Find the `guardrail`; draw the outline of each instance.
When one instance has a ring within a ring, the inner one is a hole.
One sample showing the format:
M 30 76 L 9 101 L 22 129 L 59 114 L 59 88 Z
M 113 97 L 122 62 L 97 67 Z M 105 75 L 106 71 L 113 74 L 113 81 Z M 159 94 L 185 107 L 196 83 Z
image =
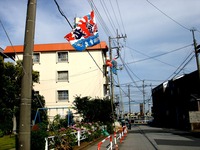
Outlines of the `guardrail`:
M 100 142 L 99 142 L 97 146 L 97 150 L 100 150 L 101 149 L 101 145 L 107 140 L 110 140 L 108 145 L 106 147 L 107 149 L 105 150 L 112 150 L 114 145 L 116 150 L 118 149 L 118 140 L 121 144 L 122 142 L 125 138 L 127 136 L 128 130 L 126 126 L 124 126 L 121 131 L 120 129 L 118 132 L 114 132 L 114 135 L 110 135 L 108 136 Z M 112 136 L 114 136 L 114 142 L 113 144 L 113 140 Z
M 85 134 L 87 131 L 85 130 L 80 130 L 70 133 L 73 134 L 76 138 L 77 140 L 76 141 L 78 146 L 80 146 L 80 142 L 85 139 L 87 138 Z M 50 137 L 46 137 L 45 140 L 45 150 L 53 150 L 55 147 L 55 136 L 48 136 Z M 66 134 L 63 134 L 62 137 L 66 136 Z
M 112 144 L 112 135 L 110 135 L 104 139 L 100 142 L 98 143 L 97 150 L 100 150 L 101 146 L 105 141 L 110 139 L 110 141 L 109 145 L 105 146 L 107 147 L 107 150 L 112 149 L 113 145 Z

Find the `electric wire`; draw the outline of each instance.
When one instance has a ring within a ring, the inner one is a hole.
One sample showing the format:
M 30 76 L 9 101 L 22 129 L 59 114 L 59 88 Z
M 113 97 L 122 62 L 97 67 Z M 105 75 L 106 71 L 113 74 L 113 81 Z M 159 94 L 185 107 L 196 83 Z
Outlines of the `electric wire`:
M 191 46 L 194 44 L 190 44 L 179 48 L 177 48 L 173 50 L 163 53 L 153 56 L 150 56 L 144 53 L 140 52 L 140 51 L 127 46 L 126 47 L 137 52 L 138 53 L 139 53 L 147 57 L 149 57 L 144 59 L 143 59 L 131 62 L 127 62 L 126 64 L 136 63 L 139 62 L 147 60 L 152 59 L 156 60 L 160 62 L 168 65 L 174 67 L 174 66 L 164 62 L 154 58 L 158 57 L 172 53 L 186 48 Z
M 190 53 L 189 56 L 179 66 L 174 72 L 172 75 L 169 76 L 166 81 L 169 80 L 173 76 L 175 77 L 176 75 L 178 75 L 182 69 L 194 58 L 194 55 L 192 56 L 193 52 Z M 182 65 L 184 66 L 181 68 Z M 187 59 L 190 59 L 187 61 Z M 180 70 L 179 72 L 178 70 Z M 187 62 L 186 61 L 187 61 Z M 185 63 L 185 64 L 184 63 Z M 181 69 L 180 68 L 181 68 Z M 178 71 L 178 72 L 177 72 Z M 177 72 L 177 73 L 176 72 Z M 175 75 L 174 75 L 175 74 Z
M 68 19 L 65 15 L 63 11 L 61 9 L 59 5 L 56 0 L 54 0 L 55 3 L 60 13 L 66 20 L 72 29 L 73 29 L 73 27 Z
M 119 13 L 120 19 L 122 23 L 122 26 L 123 28 L 125 34 L 126 32 L 123 22 L 121 12 L 119 7 L 118 0 L 116 0 L 117 6 Z
M 114 10 L 113 5 L 111 1 L 112 0 L 109 0 L 113 13 L 117 24 L 121 33 L 122 33 L 121 28 L 119 24 L 119 22 L 116 16 L 116 14 Z M 116 29 L 117 29 L 117 28 L 116 27 Z
M 141 81 L 141 79 L 135 74 L 134 74 L 128 66 L 121 57 L 120 55 L 120 59 L 122 63 L 122 64 L 125 68 L 127 72 L 129 72 L 128 69 L 130 70 L 135 77 Z M 132 82 L 137 83 L 135 81 Z
M 0 18 L 0 23 L 5 33 L 8 40 L 11 45 L 12 48 L 14 52 L 17 57 L 18 60 L 20 60 L 17 53 L 16 52 L 16 51 L 9 36 Z M 24 67 L 23 66 L 22 62 L 20 62 L 20 64 L 22 67 L 24 73 L 26 74 L 26 71 Z M 16 62 L 13 58 L 10 59 L 14 60 Z
M 100 70 L 103 74 L 104 75 L 103 71 L 101 69 L 93 57 L 89 52 L 87 49 L 86 50 L 92 59 Z M 95 6 L 93 2 L 91 0 L 91 4 L 90 2 L 92 9 L 96 9 L 96 12 L 98 12 L 98 11 Z M 64 16 L 66 18 L 67 18 L 60 10 L 59 8 L 61 7 L 58 7 L 59 11 L 63 17 Z M 70 25 L 72 27 L 70 23 L 71 22 L 68 22 Z M 58 6 L 59 6 L 57 3 L 55 4 Z M 114 111 L 111 112 L 114 114 Z M 53 1 L 57 2 L 55 0 Z M 89 3 L 89 0 L 88 1 Z M 113 119 L 114 119 L 114 118 L 113 117 Z
M 0 23 L 9 41 L 13 50 L 14 50 L 15 54 L 16 55 L 18 60 L 20 60 L 13 45 L 11 40 L 2 22 L 0 18 Z M 41 102 L 37 94 L 36 96 L 37 100 L 38 100 L 40 105 L 41 105 L 42 109 L 44 107 Z M 20 64 L 22 68 L 24 73 L 26 73 L 26 72 L 23 66 L 22 62 L 20 62 Z M 5 54 L 8 58 L 9 56 L 8 57 L 5 53 L 4 56 Z M 11 57 L 11 59 L 12 59 L 12 58 Z M 15 60 L 14 59 L 14 61 L 15 61 Z M 34 92 L 35 92 L 35 91 L 34 90 Z
M 115 21 L 113 21 L 111 16 L 105 3 L 104 0 L 103 1 L 102 3 L 102 0 L 100 0 L 100 2 L 104 11 L 106 16 L 107 16 L 109 22 L 112 28 L 114 33 L 116 34 L 115 28 L 116 30 L 115 24 L 113 22 Z
M 114 115 L 113 105 L 113 101 L 111 99 L 111 105 L 113 117 L 113 120 L 115 118 Z M 95 5 L 92 0 L 90 2 L 92 6 L 90 7 L 96 8 L 97 13 L 98 11 L 98 10 L 95 6 Z M 103 20 L 103 19 L 101 21 L 105 22 Z M 115 127 L 115 122 L 114 125 Z M 89 3 L 89 0 L 88 1 Z M 100 17 L 100 14 L 99 15 Z
M 118 57 L 120 57 L 120 61 L 121 60 L 123 65 L 126 70 L 126 71 L 128 74 L 130 78 L 135 85 L 138 89 L 138 90 L 142 92 L 142 91 L 138 86 L 137 84 L 132 77 L 129 72 L 126 65 L 125 64 L 122 58 L 121 59 L 121 55 Z M 140 80 L 140 79 L 136 76 L 139 80 Z
M 186 66 L 186 65 L 190 64 L 188 63 L 192 61 L 191 60 L 196 56 L 193 55 L 183 66 L 176 74 L 177 75 L 173 75 L 175 76 L 172 78 L 176 78 L 174 77 L 177 76 Z
M 65 15 L 61 9 L 59 5 L 56 0 L 54 0 L 55 3 L 61 15 L 65 18 L 72 29 L 73 29 L 73 27 L 66 16 Z M 86 50 L 96 65 L 100 70 L 103 74 L 104 74 L 102 70 L 99 66 L 96 61 L 87 49 Z
M 108 36 L 112 35 L 111 31 L 110 31 L 102 17 L 97 8 L 95 4 L 92 0 L 88 0 L 88 2 L 92 9 L 94 10 L 97 17 L 97 19 L 99 22 L 106 35 Z
M 189 28 L 183 25 L 171 17 L 165 13 L 151 2 L 148 0 L 146 0 L 147 2 L 160 12 L 165 16 L 180 26 L 185 29 L 189 31 L 191 31 Z
M 100 67 L 95 60 L 89 51 L 86 49 L 86 50 L 96 65 L 103 74 L 104 76 L 104 73 Z
M 128 94 L 120 87 L 122 86 L 117 87 L 120 88 L 120 89 L 124 94 L 125 95 L 127 96 Z M 117 83 L 117 82 L 114 78 L 114 82 Z M 131 98 L 130 97 L 130 99 L 131 99 Z M 132 99 L 132 101 L 133 101 L 133 100 Z

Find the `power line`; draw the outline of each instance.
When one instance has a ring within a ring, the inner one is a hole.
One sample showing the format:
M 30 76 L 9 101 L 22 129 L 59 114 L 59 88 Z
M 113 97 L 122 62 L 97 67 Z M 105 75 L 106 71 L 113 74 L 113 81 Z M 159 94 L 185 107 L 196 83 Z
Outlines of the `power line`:
M 56 0 L 54 0 L 55 3 L 60 13 L 66 20 L 72 29 L 73 29 L 73 27 L 66 16 L 65 15 L 63 11 L 61 9 L 59 5 Z
M 54 0 L 55 3 L 61 15 L 65 18 L 72 29 L 73 29 L 73 27 L 66 16 L 65 15 L 61 9 L 59 5 L 56 0 Z M 102 70 L 97 63 L 93 57 L 87 49 L 86 50 L 96 65 L 103 74 L 104 74 Z M 93 6 L 92 5 L 92 7 L 93 7 Z
M 114 22 L 112 19 L 112 18 L 108 10 L 107 6 L 104 1 L 105 0 L 101 1 L 103 0 L 100 0 L 100 2 L 104 11 L 106 16 L 107 16 L 108 20 L 109 21 L 112 28 L 114 32 L 115 33 L 116 33 L 115 29 L 116 29 Z
M 189 56 L 181 63 L 178 68 L 176 69 L 176 71 L 166 79 L 169 80 L 174 75 L 174 77 L 173 78 L 178 74 L 180 73 L 180 71 L 182 71 L 182 70 L 194 58 L 194 55 L 193 56 L 191 56 L 193 54 L 193 52 L 190 53 Z M 184 66 L 181 68 L 182 65 Z M 187 59 L 189 59 L 188 62 Z M 177 70 L 178 72 L 176 73 Z M 190 58 L 190 59 L 189 58 Z M 187 61 L 187 62 L 186 61 Z M 186 63 L 185 62 L 186 62 Z M 185 63 L 185 64 L 184 64 Z M 181 68 L 181 69 L 180 68 Z M 180 70 L 179 70 L 180 69 Z M 179 70 L 179 71 L 178 70 Z M 175 75 L 174 75 L 175 74 Z
M 160 12 L 168 18 L 183 28 L 189 31 L 190 31 L 190 29 L 180 23 L 165 13 L 151 2 L 148 0 L 146 0 L 146 1 Z
M 109 0 L 113 13 L 118 26 L 121 33 L 122 33 L 118 20 L 116 16 L 116 14 L 113 7 L 111 0 Z
M 96 65 L 103 74 L 104 76 L 104 73 L 95 60 L 88 50 L 86 48 L 86 50 Z
M 151 2 L 148 0 L 146 0 L 147 2 L 160 12 L 168 18 L 183 28 L 189 31 L 190 31 L 190 29 L 180 23 L 165 13 Z
M 108 36 L 112 35 L 111 31 L 109 29 L 103 19 L 96 6 L 92 0 L 88 0 L 88 2 L 93 10 L 95 11 L 97 18 L 102 27 L 104 31 L 107 35 Z
M 122 21 L 122 26 L 125 33 L 126 33 L 125 29 L 122 18 L 121 13 L 118 2 L 118 0 L 116 0 L 117 6 L 119 12 L 121 23 Z
M 194 44 L 190 44 L 185 46 L 169 51 L 170 52 L 167 52 L 153 56 L 150 56 L 144 53 L 140 52 L 140 51 L 127 46 L 126 47 L 139 53 L 143 55 L 149 57 L 144 59 L 143 59 L 131 62 L 127 62 L 126 64 L 136 63 L 139 62 L 151 59 L 153 59 L 163 63 L 168 64 L 157 59 L 154 58 L 158 57 L 172 53 L 183 49 L 193 45 Z M 173 65 L 167 64 L 171 66 Z
M 120 55 L 120 60 L 122 61 L 123 65 L 126 70 L 126 71 L 131 79 L 138 89 L 138 90 L 142 92 L 142 91 L 138 86 L 137 84 L 132 77 L 129 72 L 126 65 L 125 64 Z M 139 80 L 140 80 L 140 78 L 136 76 Z
M 11 40 L 2 22 L 0 18 L 0 23 L 5 33 L 7 38 L 8 38 L 9 42 L 10 43 L 12 48 L 14 52 L 17 57 L 18 60 L 20 60 L 13 45 Z M 21 61 L 20 64 L 22 68 L 24 73 L 26 74 L 25 67 L 24 69 L 23 65 Z M 10 59 L 14 60 L 16 62 L 13 58 Z M 9 56 L 9 58 L 10 58 L 10 57 Z

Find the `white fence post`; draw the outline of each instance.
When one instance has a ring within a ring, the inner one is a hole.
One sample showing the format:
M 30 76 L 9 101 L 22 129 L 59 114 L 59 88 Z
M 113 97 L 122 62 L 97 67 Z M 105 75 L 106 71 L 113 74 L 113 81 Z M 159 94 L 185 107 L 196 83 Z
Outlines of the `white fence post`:
M 77 132 L 77 136 L 78 146 L 80 146 L 80 140 L 81 134 L 80 136 L 81 133 L 79 129 Z
M 45 150 L 48 150 L 48 138 L 49 137 L 45 138 Z

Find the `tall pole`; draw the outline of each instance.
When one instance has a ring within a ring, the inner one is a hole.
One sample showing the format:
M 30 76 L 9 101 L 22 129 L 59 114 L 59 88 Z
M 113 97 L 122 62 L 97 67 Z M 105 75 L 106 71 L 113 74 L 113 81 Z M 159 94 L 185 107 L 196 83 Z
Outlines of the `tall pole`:
M 122 36 L 119 36 L 118 34 L 118 30 L 117 33 L 117 37 L 113 38 L 112 38 L 109 36 L 109 49 L 110 61 L 112 61 L 112 49 L 117 48 L 117 57 L 115 57 L 116 60 L 119 56 L 119 44 L 118 39 L 127 37 L 125 36 L 126 37 Z M 115 119 L 114 112 L 113 104 L 114 102 L 114 87 L 113 80 L 114 82 L 112 70 L 110 68 L 110 81 L 111 83 L 110 88 L 111 94 L 110 92 L 111 96 L 111 103 L 112 107 L 111 105 L 113 114 L 113 119 Z M 112 39 L 116 39 L 117 39 L 118 47 L 112 47 L 111 42 Z
M 115 119 L 114 110 L 113 106 L 114 102 L 114 89 L 113 78 L 113 74 L 111 68 L 110 71 L 110 80 L 111 86 L 110 84 L 111 88 L 110 86 L 111 90 L 111 94 L 110 92 L 111 96 L 111 104 L 112 114 L 113 122 Z M 112 62 L 112 52 L 111 41 L 111 37 L 109 37 L 109 51 L 110 59 Z
M 145 117 L 145 93 L 144 89 L 145 85 L 144 84 L 144 79 L 143 82 L 143 113 Z
M 122 93 L 120 87 L 121 89 L 120 85 L 119 78 L 117 74 L 117 78 L 119 86 L 120 100 L 121 106 L 120 104 L 121 108 L 121 118 L 123 118 L 124 114 L 124 107 L 122 99 Z
M 200 68 L 199 64 L 198 51 L 197 45 L 194 33 L 195 29 L 190 30 L 192 31 L 193 39 L 193 41 L 195 53 L 196 60 L 198 73 L 198 86 L 200 83 Z M 198 111 L 200 111 L 200 102 L 198 101 L 197 100 Z
M 128 93 L 129 105 L 129 115 L 128 119 L 130 119 L 131 110 L 131 106 L 130 93 L 130 83 L 128 86 Z
M 198 73 L 199 81 L 200 79 L 200 68 L 199 63 L 198 52 L 197 45 L 194 33 L 195 30 L 194 29 L 190 30 L 192 31 L 193 39 L 193 41 L 195 53 L 196 60 Z
M 31 148 L 31 108 L 32 88 L 32 56 L 34 45 L 35 24 L 36 10 L 36 0 L 28 0 L 27 8 L 26 25 L 24 43 L 23 63 L 23 73 L 21 91 L 20 111 L 19 128 L 18 140 L 18 144 L 17 146 L 19 150 L 30 150 Z

